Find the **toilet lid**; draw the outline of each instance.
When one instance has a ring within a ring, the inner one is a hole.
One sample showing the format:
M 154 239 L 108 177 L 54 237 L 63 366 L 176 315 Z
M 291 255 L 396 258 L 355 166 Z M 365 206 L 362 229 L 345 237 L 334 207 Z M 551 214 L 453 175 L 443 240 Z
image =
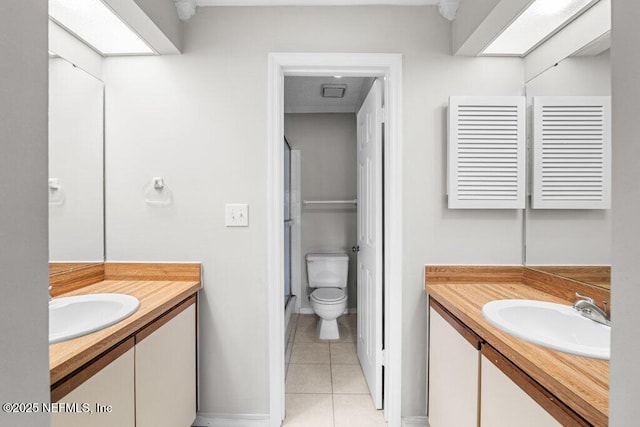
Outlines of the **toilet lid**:
M 333 302 L 341 300 L 346 297 L 345 293 L 339 288 L 319 288 L 312 293 L 312 297 L 320 301 L 329 302 Z

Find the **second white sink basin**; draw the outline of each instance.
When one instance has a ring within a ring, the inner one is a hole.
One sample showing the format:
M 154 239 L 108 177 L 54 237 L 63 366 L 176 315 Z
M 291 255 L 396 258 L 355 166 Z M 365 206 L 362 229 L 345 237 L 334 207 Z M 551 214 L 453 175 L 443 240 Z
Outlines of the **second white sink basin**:
M 483 316 L 491 324 L 501 330 L 524 340 L 559 351 L 586 357 L 609 360 L 610 356 L 610 327 L 593 321 L 584 317 L 576 310 L 570 306 L 540 301 L 513 299 L 509 300 L 497 300 L 485 304 L 482 309 Z
M 85 335 L 108 327 L 126 318 L 135 312 L 139 306 L 138 298 L 124 294 L 108 294 L 90 294 L 52 299 L 49 303 L 49 343 L 51 344 Z

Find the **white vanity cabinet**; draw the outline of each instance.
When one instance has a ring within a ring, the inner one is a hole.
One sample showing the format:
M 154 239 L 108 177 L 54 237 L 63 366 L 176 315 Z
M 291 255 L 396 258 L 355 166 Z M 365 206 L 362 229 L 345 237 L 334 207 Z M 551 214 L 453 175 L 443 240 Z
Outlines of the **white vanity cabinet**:
M 168 311 L 73 374 L 52 386 L 51 399 L 67 413 L 52 414 L 52 427 L 163 427 L 190 426 L 196 417 L 196 297 L 192 296 Z M 64 404 L 78 403 L 76 408 Z M 77 413 L 85 411 L 84 403 L 88 405 L 87 413 Z
M 481 384 L 481 426 L 504 427 L 549 427 L 562 426 L 550 414 L 483 354 L 481 364 L 482 379 Z
M 456 319 L 448 313 L 434 301 L 430 301 L 429 340 L 429 372 L 428 401 L 429 423 L 431 427 L 477 427 L 478 422 L 480 351 L 480 339 Z
M 153 324 L 149 327 L 155 330 L 144 329 L 136 335 L 135 357 L 136 409 L 136 427 L 161 427 L 190 426 L 196 418 L 196 315 L 195 304 L 191 304 L 160 326 Z M 163 322 L 162 318 L 155 323 Z
M 75 387 L 72 391 L 52 405 L 51 427 L 111 427 L 115 426 L 124 427 L 135 427 L 134 370 L 134 356 L 133 337 L 106 354 L 83 370 L 76 379 L 73 378 L 62 387 Z M 83 375 L 89 378 L 80 383 Z
M 430 427 L 514 427 L 587 426 L 591 425 L 486 342 L 437 302 L 430 297 L 429 340 L 428 415 Z

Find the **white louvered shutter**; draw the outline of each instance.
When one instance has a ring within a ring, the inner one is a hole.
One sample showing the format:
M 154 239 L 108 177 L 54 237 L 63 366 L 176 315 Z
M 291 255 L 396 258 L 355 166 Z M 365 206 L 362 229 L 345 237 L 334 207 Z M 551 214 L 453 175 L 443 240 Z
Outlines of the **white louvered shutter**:
M 520 96 L 506 97 L 450 97 L 449 108 L 448 181 L 448 208 L 485 209 L 521 209 L 525 207 L 525 153 L 526 149 L 525 108 L 525 98 Z
M 584 97 L 580 96 L 567 96 L 563 97 L 533 97 L 533 169 L 532 208 L 541 209 L 609 209 L 611 196 L 611 101 L 609 96 Z

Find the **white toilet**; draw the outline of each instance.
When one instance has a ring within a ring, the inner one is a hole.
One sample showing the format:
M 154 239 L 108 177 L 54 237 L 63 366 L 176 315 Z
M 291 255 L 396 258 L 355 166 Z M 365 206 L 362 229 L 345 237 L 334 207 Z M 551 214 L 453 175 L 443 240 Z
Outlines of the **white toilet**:
M 337 319 L 347 309 L 347 296 L 346 292 L 348 275 L 348 255 L 344 253 L 334 253 L 316 254 L 310 253 L 306 255 L 308 283 L 311 288 L 316 288 L 311 294 L 310 299 L 313 310 L 320 318 L 318 325 L 318 339 L 339 339 Z

